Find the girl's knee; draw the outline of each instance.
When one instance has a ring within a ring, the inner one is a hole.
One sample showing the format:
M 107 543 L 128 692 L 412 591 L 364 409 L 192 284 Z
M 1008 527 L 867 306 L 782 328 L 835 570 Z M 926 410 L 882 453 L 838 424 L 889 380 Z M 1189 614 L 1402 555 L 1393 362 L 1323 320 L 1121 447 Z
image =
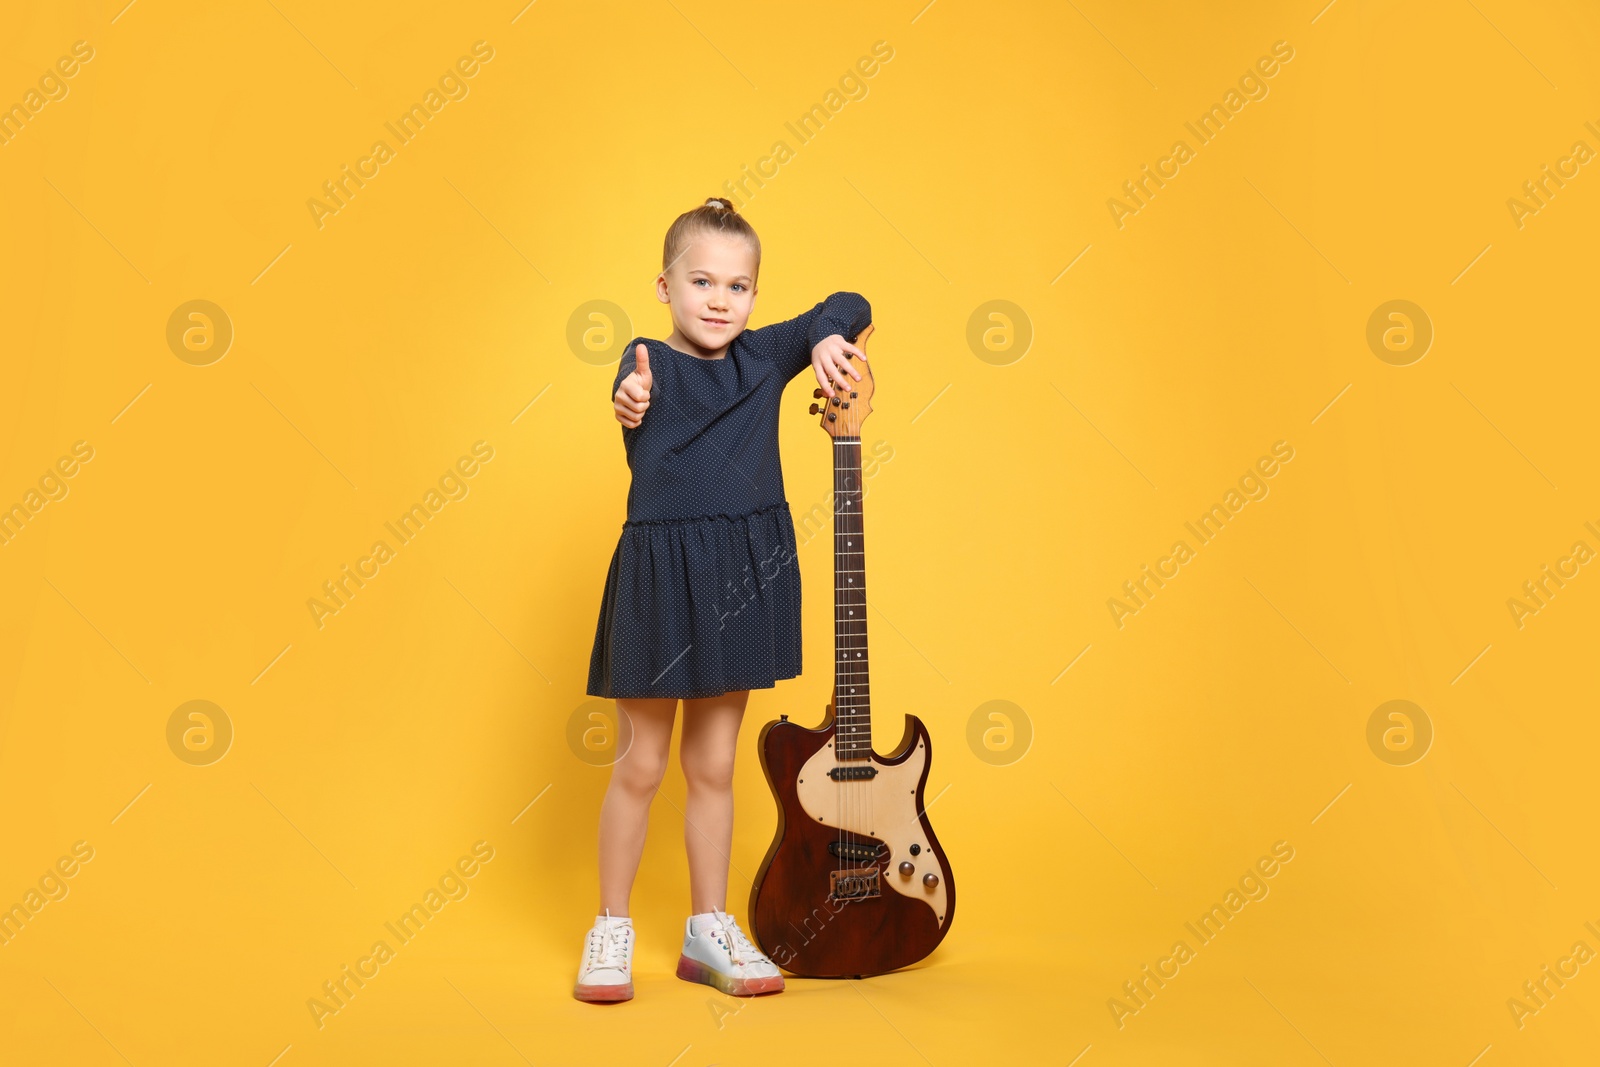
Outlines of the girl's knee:
M 640 751 L 636 748 L 612 767 L 612 782 L 636 796 L 652 796 L 663 781 L 667 765 L 666 753 L 655 754 Z
M 627 721 L 618 744 L 626 744 L 625 752 L 612 767 L 611 784 L 635 796 L 648 797 L 656 791 L 664 778 L 668 763 L 673 721 L 676 713 L 677 700 L 646 698 L 617 700 L 619 716 Z
M 734 773 L 733 753 L 697 754 L 684 749 L 680 751 L 680 761 L 688 786 L 698 789 L 731 790 Z

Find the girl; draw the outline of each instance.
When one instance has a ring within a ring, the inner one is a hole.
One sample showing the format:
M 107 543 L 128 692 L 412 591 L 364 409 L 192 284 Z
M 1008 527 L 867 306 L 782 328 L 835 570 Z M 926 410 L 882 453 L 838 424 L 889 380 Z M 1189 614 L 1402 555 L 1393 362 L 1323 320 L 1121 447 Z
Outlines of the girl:
M 725 907 L 733 815 L 732 780 L 736 743 L 749 692 L 798 675 L 801 669 L 801 587 L 793 523 L 785 496 L 778 451 L 777 416 L 785 385 L 809 366 L 827 397 L 862 376 L 848 362 L 865 354 L 851 343 L 871 321 L 870 306 L 860 295 L 840 291 L 795 319 L 745 332 L 757 291 L 761 247 L 754 231 L 728 201 L 716 197 L 676 218 L 666 235 L 656 297 L 670 308 L 674 329 L 665 341 L 637 337 L 627 345 L 614 382 L 614 408 L 632 476 L 624 525 L 607 576 L 590 664 L 588 695 L 617 699 L 620 750 L 602 807 L 599 830 L 600 912 L 586 942 L 574 993 L 582 1001 L 630 1000 L 633 931 L 627 905 L 644 844 L 649 806 L 665 772 L 677 702 L 685 704 L 680 759 L 688 786 L 685 827 L 692 900 L 677 975 L 739 996 L 783 990 L 784 981 L 776 965 L 753 945 Z

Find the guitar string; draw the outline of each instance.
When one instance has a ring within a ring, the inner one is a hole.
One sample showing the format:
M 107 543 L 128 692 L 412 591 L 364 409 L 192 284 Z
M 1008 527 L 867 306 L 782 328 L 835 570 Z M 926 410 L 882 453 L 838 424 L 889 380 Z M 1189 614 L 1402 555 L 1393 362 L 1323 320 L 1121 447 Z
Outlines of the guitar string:
M 830 442 L 832 446 L 835 516 L 834 528 L 836 568 L 835 619 L 837 658 L 844 663 L 848 662 L 847 642 L 842 625 L 842 591 L 839 584 L 840 569 L 846 565 L 841 553 L 840 539 L 843 522 L 839 507 L 841 488 L 841 465 L 839 459 L 839 441 L 835 436 Z M 848 821 L 847 800 L 847 780 L 841 777 L 835 783 L 839 824 L 837 835 L 834 878 L 831 895 L 837 895 L 844 862 L 846 831 Z M 836 668 L 835 691 L 835 765 L 842 770 L 844 764 L 842 751 L 844 734 L 841 728 L 841 713 L 848 711 L 841 706 L 844 700 L 843 666 Z
M 854 734 L 850 726 L 853 722 L 848 680 L 851 645 L 846 627 L 842 625 L 846 617 L 846 597 L 840 579 L 842 571 L 848 570 L 850 561 L 839 541 L 846 538 L 846 516 L 848 512 L 845 477 L 849 448 L 836 436 L 832 441 L 833 446 L 835 507 L 836 590 L 835 603 L 837 643 L 842 664 L 836 672 L 836 709 L 837 715 L 835 752 L 841 775 L 836 787 L 840 802 L 839 844 L 833 890 L 835 896 L 840 896 L 840 882 L 847 867 L 850 839 L 851 803 L 853 792 L 850 787 L 843 747 Z
M 853 580 L 849 578 L 842 584 L 837 583 L 839 572 L 853 576 L 860 568 L 856 568 L 858 511 L 851 510 L 854 488 L 852 476 L 858 446 L 847 440 L 835 439 L 836 537 L 845 537 L 846 545 L 837 547 L 840 566 L 836 570 L 836 610 L 845 612 L 837 620 L 848 624 L 838 629 L 844 667 L 839 673 L 844 679 L 845 730 L 847 734 L 851 761 L 859 757 L 859 708 L 854 686 L 855 672 L 851 652 L 859 653 L 856 642 Z M 847 776 L 841 782 L 846 820 L 842 826 L 842 846 L 837 868 L 842 872 L 860 870 L 856 850 L 856 823 L 862 816 L 862 790 L 857 779 Z M 855 898 L 857 875 L 840 873 L 847 880 L 844 897 L 847 901 Z
M 828 439 L 834 455 L 834 633 L 835 659 L 842 662 L 846 660 L 843 606 L 843 594 L 838 587 L 838 571 L 843 565 L 838 538 L 844 519 L 838 512 L 838 477 L 838 437 L 833 437 Z M 845 871 L 845 826 L 848 821 L 846 783 L 842 776 L 834 784 L 834 796 L 837 800 L 838 828 L 835 832 L 834 865 L 834 885 L 830 886 L 829 896 L 838 896 L 838 881 Z M 834 767 L 842 769 L 845 764 L 843 749 L 845 742 L 841 721 L 845 696 L 842 685 L 843 667 L 834 667 Z
M 851 530 L 854 542 L 853 551 L 848 554 L 852 579 L 850 586 L 854 621 L 851 626 L 851 642 L 859 660 L 864 648 L 864 603 L 859 603 L 864 569 L 863 558 L 862 523 L 858 499 L 859 483 L 859 443 L 853 443 L 846 448 L 848 460 L 846 471 L 846 499 L 851 515 Z M 871 827 L 871 823 L 861 820 L 871 818 L 866 809 L 870 791 L 869 780 L 863 777 L 854 780 L 857 825 Z M 863 760 L 862 767 L 863 773 L 870 765 L 870 759 L 863 756 L 858 744 L 861 740 L 859 710 L 861 706 L 859 699 L 852 699 L 852 738 L 857 744 L 852 754 Z M 852 864 L 857 871 L 864 870 L 865 866 L 858 857 Z M 854 886 L 859 894 L 865 888 L 857 881 Z
M 863 486 L 862 482 L 861 449 L 858 430 L 858 439 L 852 450 L 852 489 L 857 540 L 856 565 L 853 569 L 859 574 L 856 584 L 860 600 L 858 617 L 859 641 L 863 665 L 867 660 L 867 623 L 865 593 L 865 542 L 864 517 L 861 504 Z M 863 777 L 860 791 L 868 827 L 872 835 L 872 855 L 868 865 L 876 871 L 879 845 L 876 829 L 874 777 Z M 864 705 L 867 710 L 865 722 L 868 728 L 866 739 L 866 766 L 869 770 L 873 767 L 870 711 L 871 699 L 869 674 L 863 679 L 865 683 Z
M 859 533 L 856 512 L 853 506 L 853 481 L 851 476 L 854 465 L 854 446 L 847 443 L 844 449 L 845 461 L 842 476 L 845 488 L 844 505 L 849 518 L 846 560 L 846 575 L 852 575 L 857 569 L 855 552 L 859 545 Z M 856 873 L 860 871 L 859 845 L 854 838 L 860 836 L 862 812 L 862 779 L 852 777 L 849 782 L 852 805 L 851 832 L 853 836 L 849 870 Z M 860 761 L 859 704 L 855 684 L 855 665 L 852 660 L 850 677 L 851 731 L 851 755 L 853 761 Z M 860 650 L 856 638 L 855 585 L 847 580 L 847 625 L 851 651 L 859 655 Z M 860 889 L 857 873 L 847 874 L 852 894 L 848 899 L 857 900 Z
M 856 570 L 854 549 L 859 535 L 853 502 L 853 483 L 852 476 L 854 446 L 847 444 L 844 450 L 846 459 L 843 472 L 846 511 L 849 515 L 850 551 L 846 552 L 847 574 Z M 851 855 L 848 870 L 853 872 L 861 870 L 856 839 L 860 834 L 859 828 L 862 815 L 862 780 L 852 777 L 848 782 L 852 799 L 852 822 L 850 830 L 852 837 Z M 851 699 L 851 755 L 853 761 L 860 761 L 858 707 L 854 683 L 849 687 Z M 855 618 L 855 587 L 847 581 L 847 621 Z M 858 899 L 854 894 L 859 892 L 858 874 L 852 873 L 847 876 L 852 894 L 849 899 Z M 851 650 L 858 653 L 854 621 L 850 621 L 848 626 Z M 851 682 L 856 681 L 852 663 Z
M 834 437 L 834 539 L 835 559 L 841 565 L 834 568 L 834 610 L 839 623 L 846 620 L 845 594 L 838 584 L 841 569 L 850 569 L 850 560 L 837 540 L 845 534 L 845 516 L 850 508 L 846 492 L 846 469 L 851 449 L 844 445 L 845 462 L 840 462 L 840 442 Z M 838 851 L 834 889 L 836 897 L 850 857 L 851 820 L 854 816 L 850 802 L 854 792 L 850 787 L 850 777 L 842 776 L 838 782 L 840 793 L 840 847 Z M 850 728 L 851 716 L 850 686 L 841 684 L 849 676 L 846 672 L 850 666 L 850 634 L 846 625 L 837 625 L 838 643 L 846 668 L 834 674 L 834 689 L 844 689 L 835 699 L 835 707 L 842 705 L 846 733 L 852 738 L 855 732 Z M 835 757 L 842 757 L 839 744 L 835 740 L 834 749 Z M 839 758 L 840 768 L 845 769 L 845 760 Z M 841 499 L 846 502 L 840 510 Z
M 842 546 L 844 517 L 841 511 L 842 471 L 840 438 L 836 436 L 831 439 L 834 475 L 835 539 L 835 585 L 836 643 L 842 665 L 836 672 L 835 690 L 836 694 L 837 729 L 835 752 L 841 775 L 838 784 L 838 794 L 840 798 L 840 853 L 836 860 L 834 895 L 838 896 L 845 859 L 849 820 L 849 779 L 843 776 L 845 765 L 843 746 L 848 727 L 848 689 L 845 672 L 849 662 L 848 640 L 843 625 L 844 598 L 840 580 L 840 570 L 847 566 Z M 823 405 L 828 408 L 831 402 L 826 400 Z
M 856 442 L 852 449 L 851 473 L 857 543 L 856 564 L 853 569 L 857 572 L 856 588 L 859 594 L 859 613 L 858 617 L 859 641 L 863 664 L 867 663 L 867 624 L 865 590 L 865 558 L 864 517 L 861 504 L 863 484 L 861 448 L 858 429 Z M 876 869 L 879 848 L 874 807 L 874 776 L 862 778 L 860 794 L 865 812 L 866 824 L 871 832 L 872 852 L 870 862 L 862 866 Z M 871 701 L 869 674 L 863 679 L 866 684 L 864 698 L 867 714 L 865 722 L 868 727 L 865 767 L 869 770 L 873 768 L 870 709 Z

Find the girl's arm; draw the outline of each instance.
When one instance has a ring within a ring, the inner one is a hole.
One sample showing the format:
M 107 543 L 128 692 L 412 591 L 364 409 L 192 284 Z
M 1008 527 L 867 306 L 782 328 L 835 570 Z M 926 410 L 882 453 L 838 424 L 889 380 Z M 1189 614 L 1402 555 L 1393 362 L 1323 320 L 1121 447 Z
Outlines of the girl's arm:
M 812 349 L 825 338 L 836 333 L 851 343 L 872 320 L 870 303 L 858 293 L 842 291 L 833 293 L 810 310 L 793 319 L 744 332 L 746 337 L 779 366 L 786 383 L 812 365 Z

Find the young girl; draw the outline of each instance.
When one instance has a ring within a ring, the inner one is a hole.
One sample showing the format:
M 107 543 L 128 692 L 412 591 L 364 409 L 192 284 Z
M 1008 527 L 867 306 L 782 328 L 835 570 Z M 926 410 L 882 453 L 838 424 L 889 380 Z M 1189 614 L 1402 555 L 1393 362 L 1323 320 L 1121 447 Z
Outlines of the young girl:
M 636 337 L 625 349 L 613 386 L 614 407 L 632 475 L 625 522 L 606 579 L 590 666 L 588 695 L 617 699 L 621 755 L 613 765 L 599 825 L 600 912 L 588 936 L 573 995 L 584 1001 L 618 1001 L 632 998 L 630 893 L 643 848 L 650 804 L 666 770 L 677 701 L 685 705 L 680 757 L 688 788 L 685 821 L 692 913 L 687 920 L 677 975 L 738 996 L 780 991 L 785 983 L 776 965 L 753 945 L 725 908 L 733 818 L 732 778 L 736 744 L 749 692 L 798 675 L 801 669 L 801 584 L 778 450 L 777 417 L 785 385 L 809 367 L 827 397 L 861 377 L 848 360 L 866 355 L 851 343 L 871 321 L 869 303 L 856 293 L 838 292 L 797 318 L 745 332 L 757 291 L 761 244 L 747 221 L 725 200 L 714 198 L 677 218 L 667 232 L 656 297 L 670 308 L 674 329 L 665 341 Z

